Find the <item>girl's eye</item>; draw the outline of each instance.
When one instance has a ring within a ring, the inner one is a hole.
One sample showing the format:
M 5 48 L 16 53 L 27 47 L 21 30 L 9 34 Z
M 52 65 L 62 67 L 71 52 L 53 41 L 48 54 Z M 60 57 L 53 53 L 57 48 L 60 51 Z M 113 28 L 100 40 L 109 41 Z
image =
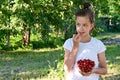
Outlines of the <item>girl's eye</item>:
M 85 24 L 76 23 L 77 28 L 78 27 L 82 27 L 85 28 L 89 25 Z
M 80 24 L 78 23 L 75 25 L 80 26 Z
M 88 25 L 87 24 L 83 24 L 83 27 L 87 27 Z

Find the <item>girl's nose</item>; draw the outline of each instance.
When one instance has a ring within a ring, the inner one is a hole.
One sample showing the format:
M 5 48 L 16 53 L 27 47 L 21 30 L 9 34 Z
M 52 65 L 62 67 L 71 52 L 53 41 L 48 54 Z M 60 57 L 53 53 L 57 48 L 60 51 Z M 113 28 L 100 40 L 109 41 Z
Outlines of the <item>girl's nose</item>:
M 81 26 L 83 25 L 79 26 L 79 28 L 77 28 L 81 31 L 84 30 L 83 26 Z

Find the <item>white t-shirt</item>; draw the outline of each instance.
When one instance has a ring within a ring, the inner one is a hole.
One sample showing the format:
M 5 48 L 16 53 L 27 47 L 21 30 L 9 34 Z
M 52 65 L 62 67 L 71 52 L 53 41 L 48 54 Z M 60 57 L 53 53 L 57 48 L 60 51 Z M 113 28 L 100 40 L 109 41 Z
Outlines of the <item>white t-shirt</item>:
M 97 40 L 97 39 L 92 37 L 90 41 L 86 43 L 79 43 L 80 47 L 79 45 L 79 48 L 76 58 L 74 67 L 72 71 L 67 75 L 66 76 L 66 80 L 98 80 L 99 79 L 99 75 L 97 74 L 92 74 L 89 76 L 82 76 L 81 73 L 80 74 L 77 66 L 77 61 L 80 59 L 89 59 L 94 61 L 95 63 L 95 67 L 93 68 L 98 68 L 99 67 L 98 64 L 99 66 L 98 57 L 97 55 L 100 53 L 105 51 L 106 49 L 106 48 L 103 43 L 99 40 Z M 71 51 L 73 46 L 73 39 L 71 38 L 69 39 L 67 39 L 64 44 L 63 47 L 68 50 Z

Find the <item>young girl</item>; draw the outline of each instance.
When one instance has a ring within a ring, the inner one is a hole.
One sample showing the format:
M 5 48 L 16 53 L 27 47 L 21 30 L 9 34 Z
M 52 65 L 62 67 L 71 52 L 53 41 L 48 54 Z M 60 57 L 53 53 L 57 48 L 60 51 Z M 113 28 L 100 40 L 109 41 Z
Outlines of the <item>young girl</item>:
M 90 7 L 90 4 L 88 3 L 84 3 L 84 7 L 83 9 L 79 9 L 77 13 L 75 14 L 76 18 L 76 28 L 77 34 L 74 34 L 73 37 L 66 40 L 63 46 L 65 51 L 64 62 L 64 68 L 66 75 L 66 80 L 97 80 L 99 79 L 99 75 L 103 75 L 107 73 L 106 61 L 105 52 L 106 49 L 104 45 L 101 41 L 96 39 L 97 38 L 93 38 L 90 34 L 91 31 L 94 27 L 94 14 L 89 7 Z M 89 59 L 95 62 L 95 65 L 91 72 L 86 72 L 88 73 L 83 72 L 79 69 L 77 65 L 77 61 L 81 59 Z

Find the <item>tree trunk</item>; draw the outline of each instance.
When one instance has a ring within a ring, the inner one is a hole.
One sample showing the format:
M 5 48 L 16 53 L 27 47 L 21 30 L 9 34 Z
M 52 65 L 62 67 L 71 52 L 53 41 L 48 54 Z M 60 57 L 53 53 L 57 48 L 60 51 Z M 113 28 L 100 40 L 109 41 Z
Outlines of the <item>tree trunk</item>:
M 8 30 L 7 38 L 6 43 L 8 50 L 10 47 L 10 30 Z
M 28 29 L 27 30 L 26 25 L 22 26 L 24 27 L 24 31 L 22 37 L 22 45 L 24 46 L 28 46 L 30 42 L 30 29 Z
M 7 49 L 11 48 L 10 47 L 10 30 L 8 28 L 7 35 L 7 42 L 6 40 Z M 9 24 L 8 25 L 10 29 L 10 15 L 9 17 Z

